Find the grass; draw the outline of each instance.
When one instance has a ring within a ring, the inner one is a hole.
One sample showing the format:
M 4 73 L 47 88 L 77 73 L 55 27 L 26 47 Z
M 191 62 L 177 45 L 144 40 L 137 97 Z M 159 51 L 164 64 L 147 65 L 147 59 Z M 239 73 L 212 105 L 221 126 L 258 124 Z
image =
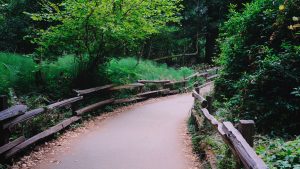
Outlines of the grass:
M 46 84 L 44 85 L 46 90 L 51 92 L 52 97 L 57 98 L 61 98 L 67 96 L 69 96 L 72 90 L 72 83 L 78 72 L 77 69 L 78 71 L 79 64 L 73 55 L 65 55 L 67 56 L 60 57 L 57 61 L 53 62 L 43 62 L 41 65 L 41 70 L 43 74 L 43 78 Z
M 52 95 L 62 96 L 65 92 L 61 91 L 70 91 L 66 89 L 69 88 L 73 78 L 76 76 L 78 65 L 73 55 L 64 56 L 53 62 L 44 62 L 43 61 L 41 65 L 37 65 L 34 61 L 30 56 L 8 53 L 0 53 L 0 94 L 6 94 L 9 92 L 9 88 L 12 88 L 18 92 L 18 94 L 26 94 L 32 92 L 41 92 L 52 93 Z M 38 91 L 35 81 L 35 75 L 38 70 L 41 70 L 44 83 L 41 89 Z
M 0 53 L 0 82 L 1 80 L 0 87 L 0 93 L 6 93 L 8 92 L 8 88 L 16 88 L 20 90 L 23 90 L 31 88 L 31 84 L 35 83 L 34 82 L 34 73 L 36 69 L 36 65 L 33 60 L 32 58 L 16 54 L 4 53 Z
M 132 57 L 128 57 L 128 58 L 117 59 L 113 59 L 108 62 L 105 67 L 108 78 L 114 83 L 117 84 L 126 84 L 135 82 L 140 79 L 151 80 L 163 80 L 167 79 L 172 80 L 181 80 L 190 75 L 194 73 L 194 71 L 193 70 L 186 67 L 183 67 L 179 69 L 178 70 L 167 66 L 166 64 L 159 64 L 155 62 L 147 60 L 142 60 L 138 61 L 136 58 Z

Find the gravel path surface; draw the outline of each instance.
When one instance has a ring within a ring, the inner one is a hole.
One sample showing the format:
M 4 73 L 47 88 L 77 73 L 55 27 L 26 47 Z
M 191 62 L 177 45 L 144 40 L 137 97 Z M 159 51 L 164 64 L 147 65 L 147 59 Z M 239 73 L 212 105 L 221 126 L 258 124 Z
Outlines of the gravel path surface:
M 110 115 L 99 117 L 92 124 L 78 132 L 74 131 L 67 132 L 57 140 L 45 144 L 38 148 L 36 152 L 32 152 L 29 156 L 23 158 L 16 166 L 20 166 L 38 169 L 195 169 L 200 168 L 196 156 L 193 154 L 189 136 L 187 133 L 187 120 L 190 114 L 189 112 L 193 103 L 193 99 L 191 94 L 183 94 L 160 99 L 147 101 L 124 110 L 120 113 L 114 112 L 114 115 Z M 200 91 L 206 93 L 211 90 L 211 84 Z

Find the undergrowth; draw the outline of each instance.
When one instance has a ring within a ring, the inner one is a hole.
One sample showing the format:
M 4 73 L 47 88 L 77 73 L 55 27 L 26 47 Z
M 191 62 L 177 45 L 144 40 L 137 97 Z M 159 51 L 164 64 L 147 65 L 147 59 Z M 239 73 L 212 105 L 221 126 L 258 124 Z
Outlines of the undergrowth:
M 256 138 L 256 151 L 268 165 L 270 169 L 300 169 L 300 137 L 295 138 L 288 141 L 278 138 L 272 138 L 260 136 Z
M 107 75 L 112 82 L 116 84 L 124 84 L 133 83 L 140 79 L 151 80 L 183 80 L 185 76 L 186 77 L 194 73 L 192 69 L 185 67 L 180 68 L 179 70 L 169 67 L 165 64 L 159 64 L 155 62 L 148 60 L 137 60 L 136 58 L 130 57 L 129 58 L 115 59 L 111 59 L 106 65 L 106 69 Z
M 14 88 L 23 91 L 27 89 L 30 90 L 32 87 L 31 83 L 32 84 L 34 84 L 34 72 L 36 68 L 36 65 L 33 60 L 29 57 L 27 57 L 15 54 L 4 53 L 0 53 L 0 82 L 1 80 L 0 87 L 0 93 L 8 93 L 8 89 L 10 88 Z
M 58 98 L 63 96 L 67 94 L 70 90 L 70 86 L 74 77 L 76 76 L 78 64 L 72 55 L 69 55 L 58 58 L 58 60 L 52 62 L 48 62 L 44 61 L 39 65 L 35 63 L 31 56 L 21 55 L 9 53 L 0 53 L 0 94 L 7 94 L 10 88 L 17 92 L 18 95 L 30 95 L 36 93 L 44 93 L 50 95 L 54 98 Z M 37 71 L 41 71 L 41 77 L 36 79 Z

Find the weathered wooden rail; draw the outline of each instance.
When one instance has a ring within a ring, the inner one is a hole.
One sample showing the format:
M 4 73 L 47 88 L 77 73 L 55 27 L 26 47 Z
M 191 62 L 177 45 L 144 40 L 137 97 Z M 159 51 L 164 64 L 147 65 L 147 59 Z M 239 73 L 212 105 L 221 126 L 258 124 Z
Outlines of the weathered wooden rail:
M 119 86 L 113 85 L 113 84 L 81 90 L 74 90 L 77 96 L 54 103 L 44 107 L 37 108 L 33 110 L 27 110 L 27 106 L 23 105 L 18 105 L 8 108 L 7 96 L 0 96 L 0 159 L 9 159 L 31 146 L 40 141 L 66 128 L 75 122 L 81 120 L 83 115 L 98 109 L 104 106 L 111 104 L 131 103 L 144 100 L 149 98 L 180 93 L 180 90 L 171 90 L 171 87 L 175 85 L 180 85 L 184 90 L 187 86 L 188 82 L 191 78 L 187 78 L 179 81 L 161 80 L 140 80 L 136 83 Z M 9 142 L 10 133 L 15 130 L 15 126 L 26 122 L 44 113 L 49 113 L 54 110 L 62 108 L 65 107 L 70 107 L 73 112 L 73 116 L 64 120 L 56 125 L 30 138 L 26 138 L 23 136 Z M 124 90 L 133 90 L 138 89 L 136 95 L 131 98 L 123 98 L 121 99 L 111 98 L 93 103 L 85 107 L 77 107 L 78 103 L 86 100 L 93 96 L 96 97 L 102 93 L 109 93 Z M 143 91 L 145 84 L 160 85 L 161 89 L 153 91 Z M 208 79 L 208 72 L 218 70 L 214 68 L 203 73 L 197 73 L 197 77 L 192 78 L 203 77 Z M 215 76 L 214 72 L 211 76 Z
M 211 113 L 210 115 L 211 110 L 210 105 L 211 107 L 211 99 L 206 99 L 200 94 L 200 90 L 193 90 L 192 94 L 195 99 L 195 103 L 199 102 L 201 106 L 199 112 L 196 111 L 195 107 L 192 108 L 191 115 L 193 119 L 195 119 L 197 125 L 199 129 L 203 125 L 203 121 L 207 121 L 217 132 L 228 146 L 231 151 L 237 159 L 237 164 L 238 164 L 237 168 L 241 168 L 241 163 L 244 168 L 249 169 L 268 169 L 267 165 L 263 161 L 255 152 L 252 147 L 253 146 L 254 126 L 254 121 L 250 120 L 240 120 L 237 130 L 231 122 L 219 122 Z M 199 87 L 196 89 L 200 89 Z M 207 79 L 211 80 L 210 78 Z

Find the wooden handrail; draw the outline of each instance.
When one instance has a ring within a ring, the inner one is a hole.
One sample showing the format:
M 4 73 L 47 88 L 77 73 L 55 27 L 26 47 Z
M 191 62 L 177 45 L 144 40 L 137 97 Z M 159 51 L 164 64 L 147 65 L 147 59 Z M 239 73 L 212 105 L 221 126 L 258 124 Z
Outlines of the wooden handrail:
M 183 84 L 188 82 L 188 80 L 182 80 L 178 81 L 172 81 L 163 85 L 168 86 L 178 84 L 182 84 L 183 82 Z
M 92 88 L 88 89 L 80 90 L 74 90 L 78 95 L 79 96 L 85 95 L 97 92 L 104 90 L 106 90 L 114 86 L 113 84 L 108 84 L 110 85 L 106 85 Z
M 194 98 L 199 100 L 201 104 L 202 109 L 203 108 L 206 108 L 208 105 L 208 103 L 206 99 L 199 94 L 194 90 L 193 89 L 192 95 Z
M 236 153 L 234 148 L 231 143 L 226 136 L 224 131 L 223 130 L 223 124 L 217 121 L 213 116 L 209 114 L 208 110 L 204 108 L 205 109 L 200 109 L 206 120 L 208 120 L 208 121 L 220 135 L 222 139 L 228 146 L 230 150 L 231 150 L 235 157 L 239 157 L 238 156 Z M 199 115 L 195 110 L 194 113 L 192 115 L 196 117 L 196 120 L 199 119 L 197 120 L 201 119 Z M 203 121 L 202 120 L 196 123 L 198 124 L 196 125 L 200 126 L 201 126 L 201 125 Z
M 87 112 L 93 111 L 94 110 L 98 108 L 108 104 L 113 103 L 115 99 L 106 99 L 108 100 L 101 101 L 99 102 L 88 106 L 80 109 L 76 111 L 77 116 L 78 115 L 81 115 Z
M 52 110 L 58 108 L 64 107 L 76 102 L 82 100 L 83 98 L 83 96 L 80 96 L 76 97 L 68 99 L 58 102 L 48 105 L 47 108 L 48 109 Z
M 199 72 L 195 73 L 183 79 L 188 80 L 194 77 L 197 77 L 199 73 L 197 73 Z
M 208 76 L 208 73 L 206 72 L 202 72 L 204 73 L 200 73 L 196 76 L 199 77 L 204 77 Z
M 220 69 L 220 67 L 212 67 L 214 68 L 207 69 L 206 72 L 215 71 Z
M 3 124 L 2 128 L 5 129 L 9 128 L 10 129 L 14 126 L 20 123 L 24 122 L 33 118 L 38 115 L 47 111 L 47 110 L 51 110 L 67 106 L 72 104 L 83 99 L 83 96 L 78 96 L 80 97 L 76 97 L 68 99 L 58 102 L 51 104 L 47 106 L 45 107 L 47 108 L 39 108 L 26 112 L 19 116 Z
M 240 159 L 246 169 L 266 169 L 268 168 L 261 158 L 257 155 L 253 149 L 242 135 L 239 130 L 236 129 L 231 122 L 225 122 L 221 123 L 212 115 L 209 112 L 203 105 L 201 109 L 200 107 L 200 111 L 208 122 L 215 128 L 222 138 L 224 142 L 228 145 L 230 149 L 235 156 Z M 202 105 L 205 100 L 205 98 L 203 97 L 194 90 L 192 94 L 196 101 L 197 99 Z M 193 115 L 197 121 L 198 119 L 197 126 L 201 125 L 202 121 L 200 121 L 201 118 L 197 116 L 199 116 L 196 112 L 192 110 L 192 117 Z
M 10 142 L 7 144 L 1 147 L 0 148 L 0 154 L 4 153 L 5 152 L 19 144 L 25 141 L 25 137 L 23 136 L 22 136 L 18 138 L 11 142 Z
M 216 71 L 220 69 L 219 67 L 213 67 L 215 68 L 208 69 L 201 73 L 197 72 L 183 79 L 188 80 L 195 77 L 207 77 L 209 74 L 209 72 L 214 71 Z
M 258 156 L 252 148 L 246 141 L 239 131 L 235 128 L 231 122 L 223 122 L 223 129 L 227 137 L 231 142 L 235 149 L 237 153 L 237 154 L 246 168 L 249 169 L 266 169 L 268 168 L 266 164 L 264 163 L 262 159 L 258 157 Z
M 168 89 L 163 89 L 161 90 L 151 91 L 137 94 L 138 97 L 147 97 L 155 95 L 163 94 L 167 94 L 171 91 Z
M 16 125 L 23 122 L 33 118 L 34 117 L 44 112 L 45 112 L 46 109 L 44 108 L 38 108 L 27 112 L 24 112 L 26 113 L 8 122 L 3 125 L 3 129 L 11 128 Z
M 27 106 L 25 105 L 15 105 L 17 106 L 13 106 L 7 109 L 0 112 L 0 122 L 14 117 L 19 116 L 23 114 L 24 114 L 27 109 Z
M 209 82 L 205 83 L 199 86 L 195 87 L 195 90 L 200 89 L 212 83 L 213 82 Z
M 35 143 L 40 140 L 45 138 L 53 134 L 58 132 L 67 127 L 71 124 L 81 119 L 81 117 L 73 116 L 75 117 L 72 117 L 63 121 L 56 125 L 34 136 L 29 139 L 26 140 L 22 142 L 13 148 L 6 152 L 4 156 L 5 156 L 6 159 L 14 155 L 20 151 L 27 148 L 29 146 Z
M 143 100 L 147 99 L 145 98 L 147 97 L 134 97 L 132 98 L 118 99 L 113 102 L 114 104 L 129 103 L 138 101 Z
M 218 74 L 214 75 L 213 75 L 209 77 L 207 77 L 207 81 L 210 81 L 218 77 Z
M 169 83 L 172 81 L 168 80 L 138 80 L 138 83 Z
M 125 89 L 132 89 L 141 87 L 146 86 L 142 83 L 132 83 L 134 84 L 130 84 L 119 86 L 113 87 L 109 89 L 109 90 L 113 91 Z

